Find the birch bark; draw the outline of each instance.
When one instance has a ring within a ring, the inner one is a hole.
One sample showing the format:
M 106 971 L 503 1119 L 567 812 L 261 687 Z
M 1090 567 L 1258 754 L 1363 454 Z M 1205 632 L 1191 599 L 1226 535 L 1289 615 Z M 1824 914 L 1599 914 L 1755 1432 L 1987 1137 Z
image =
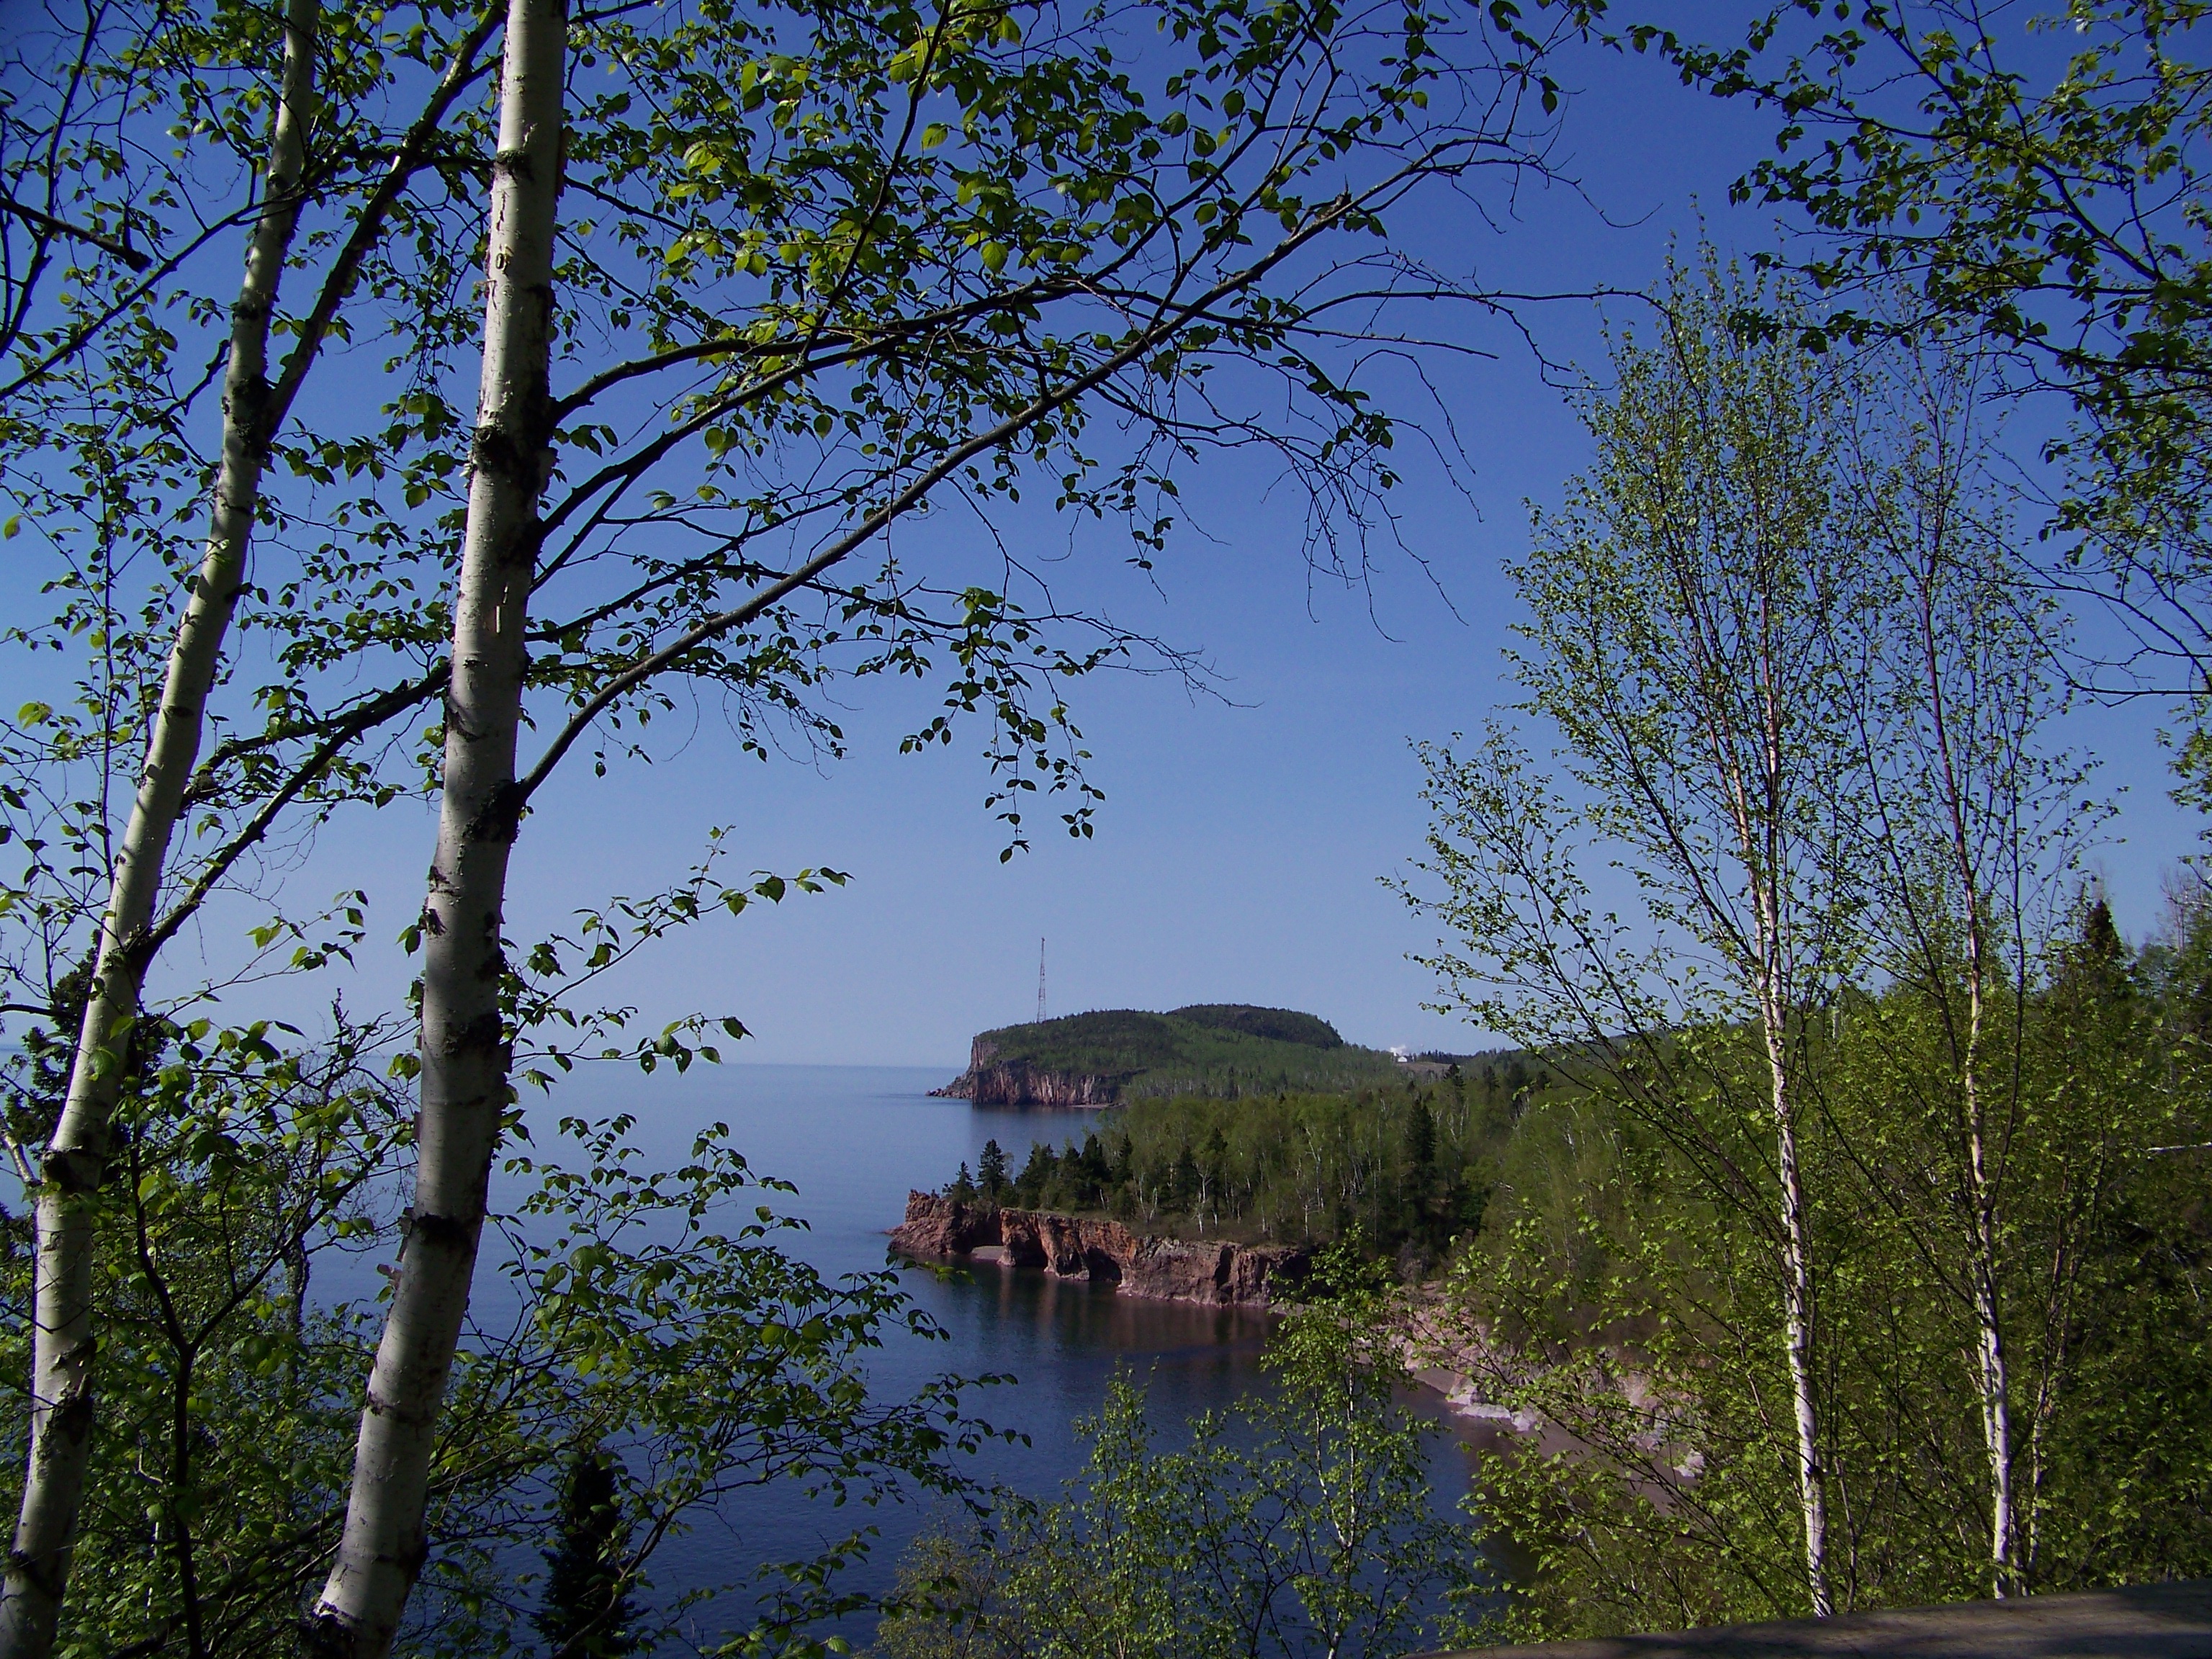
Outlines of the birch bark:
M 1986 903 L 1968 823 L 1967 785 L 1953 742 L 1933 594 L 1941 574 L 1933 558 L 1921 573 L 1920 646 L 1954 876 L 1958 879 L 1966 959 L 1966 1023 L 1959 1057 L 1968 1206 L 1968 1280 L 1977 1338 L 1977 1377 L 1990 1481 L 1991 1592 L 2002 1599 L 2016 1586 L 2018 1530 L 2012 1487 L 2013 1452 L 2009 1402 L 2009 1363 L 2002 1317 L 1999 1199 L 1990 1157 L 1988 1115 L 1982 1074 L 1987 995 Z
M 1780 1203 L 1785 1352 L 1791 1388 L 1796 1455 L 1795 1474 L 1800 1501 L 1808 1595 L 1814 1617 L 1826 1618 L 1834 1613 L 1826 1559 L 1826 1485 L 1814 1383 L 1815 1288 L 1808 1210 L 1796 1136 L 1796 1103 L 1787 1054 L 1788 925 L 1780 886 L 1781 851 L 1773 836 L 1780 814 L 1770 811 L 1765 836 L 1752 819 L 1741 779 L 1730 779 L 1730 791 L 1741 853 L 1753 889 L 1758 979 L 1756 988 L 1774 1123 Z M 1765 714 L 1765 761 L 1770 780 L 1783 775 L 1783 743 L 1778 705 L 1770 696 Z
M 1789 1024 L 1799 998 L 1799 921 L 1791 894 L 1790 817 L 1814 758 L 1793 740 L 1793 724 L 1811 714 L 1786 690 L 1792 646 L 1773 632 L 1787 605 L 1777 601 L 1787 585 L 1771 556 L 1761 556 L 1753 567 L 1749 673 L 1754 693 L 1754 707 L 1732 717 L 1725 687 L 1738 678 L 1719 642 L 1727 634 L 1710 619 L 1708 602 L 1692 600 L 1684 609 L 1697 620 L 1690 641 L 1704 687 L 1709 744 L 1747 890 L 1749 971 L 1768 1074 L 1779 1201 L 1785 1357 L 1791 1391 L 1795 1457 L 1808 1601 L 1814 1618 L 1829 1618 L 1834 1610 L 1826 1559 L 1826 1480 L 1814 1382 L 1816 1290 L 1808 1208 L 1796 1134 L 1798 1098 L 1789 1054 Z M 1706 901 L 1714 929 L 1723 936 L 1736 932 L 1721 905 Z
M 1834 1610 L 1826 1567 L 1826 1472 L 1820 1457 L 1818 1415 L 1814 1389 L 1814 1286 L 1804 1188 L 1799 1167 L 1795 1106 L 1781 1048 L 1776 1009 L 1770 1003 L 1763 1016 L 1771 1074 L 1783 1222 L 1785 1341 L 1791 1389 L 1797 1455 L 1796 1477 L 1801 1504 L 1808 1593 L 1814 1618 L 1827 1618 Z
M 94 1335 L 91 1296 L 95 1236 L 94 1199 L 108 1172 L 111 1124 L 149 962 L 144 942 L 204 727 L 206 703 L 239 593 L 273 430 L 267 369 L 270 325 L 283 265 L 297 226 L 308 132 L 313 118 L 318 0 L 288 0 L 283 63 L 261 212 L 249 240 L 246 270 L 233 311 L 223 394 L 223 437 L 205 550 L 173 644 L 131 811 L 120 839 L 64 1107 L 44 1158 L 37 1195 L 30 1446 L 19 1516 L 0 1594 L 0 1659 L 43 1659 L 54 1643 L 85 1485 L 94 1417 Z
M 519 803 L 514 769 L 525 665 L 524 623 L 538 537 L 538 503 L 550 466 L 553 410 L 549 387 L 554 241 L 561 169 L 567 16 L 564 0 L 510 0 L 503 56 L 498 147 L 489 210 L 484 351 L 460 579 L 456 596 L 440 826 L 424 909 L 416 1183 L 392 1296 L 367 1391 L 342 1543 L 307 1632 L 312 1651 L 350 1659 L 377 1659 L 388 1651 L 427 1550 L 426 1508 L 437 1422 L 467 1305 L 495 1144 L 509 1097 L 502 1006 L 501 906 Z

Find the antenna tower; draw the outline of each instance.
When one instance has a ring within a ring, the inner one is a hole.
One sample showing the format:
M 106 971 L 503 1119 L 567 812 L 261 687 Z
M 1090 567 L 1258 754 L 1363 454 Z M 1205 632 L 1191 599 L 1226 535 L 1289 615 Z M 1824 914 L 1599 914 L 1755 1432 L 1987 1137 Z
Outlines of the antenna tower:
M 1047 992 L 1045 966 L 1045 939 L 1040 937 L 1040 959 L 1036 1006 L 1036 1022 L 1042 1024 L 1047 1019 Z

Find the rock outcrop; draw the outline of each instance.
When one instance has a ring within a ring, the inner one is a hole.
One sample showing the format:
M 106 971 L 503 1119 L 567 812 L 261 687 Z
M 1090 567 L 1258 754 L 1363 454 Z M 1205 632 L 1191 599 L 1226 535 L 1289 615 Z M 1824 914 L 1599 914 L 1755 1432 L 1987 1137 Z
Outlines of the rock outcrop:
M 951 1084 L 929 1092 L 934 1097 L 967 1098 L 977 1105 L 1096 1107 L 1114 1104 L 1130 1074 L 1106 1075 L 1038 1070 L 1025 1060 L 1000 1060 L 997 1046 L 979 1036 L 972 1042 L 969 1068 Z
M 1003 1266 L 1040 1267 L 1056 1276 L 1111 1283 L 1125 1294 L 1214 1304 L 1263 1306 L 1304 1279 L 1310 1259 L 1304 1247 L 1188 1241 L 1139 1234 L 1118 1221 L 1016 1209 L 989 1209 L 925 1193 L 910 1192 L 905 1221 L 890 1235 L 894 1249 L 915 1256 L 957 1257 L 994 1245 Z

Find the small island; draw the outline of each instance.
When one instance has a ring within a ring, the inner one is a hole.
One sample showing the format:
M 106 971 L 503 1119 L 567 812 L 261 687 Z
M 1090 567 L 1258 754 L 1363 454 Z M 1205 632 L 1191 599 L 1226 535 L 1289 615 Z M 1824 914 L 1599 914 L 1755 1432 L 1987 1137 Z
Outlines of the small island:
M 1348 1044 L 1328 1022 L 1303 1012 L 1233 1005 L 1193 1005 L 1164 1013 L 1131 1010 L 1097 1011 L 986 1031 L 974 1037 L 969 1069 L 934 1095 L 969 1099 L 976 1104 L 1101 1108 L 1141 1097 L 1195 1097 L 1232 1099 L 1255 1093 L 1342 1091 L 1402 1078 L 1401 1064 L 1391 1053 Z

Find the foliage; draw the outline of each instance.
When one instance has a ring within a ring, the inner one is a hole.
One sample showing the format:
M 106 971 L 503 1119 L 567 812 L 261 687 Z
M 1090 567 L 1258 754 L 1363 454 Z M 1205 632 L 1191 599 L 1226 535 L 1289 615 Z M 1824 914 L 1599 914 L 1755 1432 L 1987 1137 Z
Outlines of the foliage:
M 1452 1286 L 1465 1318 L 1486 1334 L 1474 1366 L 1499 1401 L 1536 1411 L 1574 1436 L 1571 1447 L 1487 1462 L 1483 1510 L 1530 1553 L 1517 1619 L 1530 1633 L 1601 1633 L 1782 1616 L 1795 1612 L 1793 1493 L 1768 1403 L 1780 1382 L 1777 1355 L 1749 1337 L 1772 1321 L 1774 1294 L 1759 1237 L 1683 1156 L 1603 1092 L 1538 1104 L 1507 1151 L 1482 1237 L 1455 1267 Z M 2024 1173 L 2008 1207 L 2005 1297 L 2012 1321 L 2027 1584 L 2045 1592 L 2200 1575 L 2212 1564 L 2212 1540 L 2203 1526 L 2212 1330 L 2195 1298 L 2211 1257 L 2191 1188 L 2194 1152 L 2157 1150 L 2203 1139 L 2203 1078 L 2150 975 L 2174 951 L 2203 949 L 2201 909 L 2171 943 L 2134 955 L 2098 942 L 2092 909 L 2053 956 L 2021 1027 L 2025 1097 L 2008 1153 Z M 1944 1075 L 1926 1002 L 1901 991 L 1851 1002 L 1819 1066 L 1825 1110 L 1807 1146 L 1820 1206 L 1824 1419 L 1838 1519 L 1838 1597 L 1857 1607 L 1915 1605 L 1988 1593 L 1981 1422 L 1970 1370 L 1974 1334 L 1943 1256 L 1932 1250 L 1948 1192 L 1915 1165 L 1931 1082 Z
M 86 1656 L 171 1647 L 241 1657 L 290 1650 L 299 1608 L 324 1570 L 349 1483 L 359 1382 L 375 1339 L 375 1306 L 351 1289 L 390 1243 L 411 1146 L 411 1109 L 370 1066 L 387 1033 L 347 1026 L 341 1044 L 283 1049 L 269 1031 L 194 1025 L 169 1029 L 125 1101 L 122 1156 L 127 1176 L 106 1190 L 98 1286 L 112 1367 L 59 1651 Z M 624 1458 L 596 1466 L 616 1484 L 599 1582 L 617 1600 L 646 1587 L 654 1552 L 732 1491 L 785 1480 L 855 1507 L 962 1489 L 952 1461 L 989 1431 L 960 1408 L 958 1384 L 943 1378 L 906 1401 L 872 1400 L 860 1383 L 866 1356 L 891 1334 L 935 1334 L 886 1276 L 830 1285 L 781 1252 L 764 1201 L 783 1188 L 751 1173 L 718 1129 L 702 1136 L 681 1169 L 643 1170 L 619 1121 L 559 1125 L 556 1151 L 510 1161 L 504 1284 L 480 1294 L 477 1327 L 460 1357 L 432 1480 L 432 1558 L 402 1650 L 420 1656 L 501 1653 L 520 1647 L 561 1575 L 535 1567 L 537 1540 L 562 1546 L 576 1445 L 622 1444 Z M 823 1571 L 867 1546 L 859 1524 L 821 1560 L 766 1563 L 757 1582 L 677 1586 L 628 1626 L 642 1650 L 677 1623 L 728 1622 L 781 1643 L 854 1600 Z M 10 1218 L 0 1280 L 10 1375 L 21 1388 L 31 1263 L 23 1225 Z M 25 1413 L 9 1413 L 9 1450 L 20 1454 Z
M 2078 764 L 2047 746 L 2065 694 L 2048 665 L 2062 640 L 2026 582 L 1976 418 L 1987 384 L 1972 355 L 1894 349 L 1845 358 L 1813 352 L 1794 329 L 1747 337 L 1735 320 L 1778 299 L 1726 282 L 1712 269 L 1670 292 L 1660 340 L 1618 349 L 1619 388 L 1589 403 L 1599 459 L 1516 574 L 1537 622 L 1514 661 L 1530 714 L 1560 736 L 1553 776 L 1499 728 L 1473 750 L 1429 749 L 1431 890 L 1407 896 L 1448 931 L 1435 957 L 1445 1005 L 1540 1048 L 1568 1086 L 1534 1103 L 1504 1149 L 1480 1237 L 1456 1263 L 1437 1358 L 1560 1431 L 1553 1447 L 1492 1462 L 1486 1504 L 1535 1561 L 1518 1613 L 1528 1632 L 1561 1636 L 1801 1615 L 1827 1593 L 1839 1610 L 2201 1572 L 2204 1316 L 2169 1289 L 2201 1272 L 2203 1229 L 2168 1164 L 2202 1135 L 2203 1074 L 2171 1002 L 2148 994 L 2155 964 L 2196 960 L 2202 913 L 2185 915 L 2165 950 L 2132 960 L 2075 860 L 2101 811 Z M 2149 1461 L 2113 1443 L 2112 1413 L 2157 1445 Z M 2165 1309 L 2157 1333 L 2119 1309 Z
M 1627 32 L 1717 95 L 1754 100 L 1777 121 L 1777 149 L 1735 185 L 1735 197 L 1801 209 L 1810 233 L 1784 256 L 1840 302 L 1814 328 L 1816 340 L 1963 327 L 2010 353 L 2026 386 L 2057 388 L 2075 405 L 2077 429 L 2052 447 L 2069 474 L 2055 516 L 2069 550 L 2057 581 L 2107 601 L 2127 635 L 2116 684 L 2203 695 L 2212 627 L 2203 501 L 2212 375 L 2212 249 L 2207 249 L 2207 140 L 2212 137 L 2212 76 L 2197 0 L 2081 0 L 2036 17 L 1948 0 L 1909 0 L 1838 7 L 1794 0 L 1759 17 L 1742 46 L 1712 47 L 1646 24 Z M 2191 749 L 2184 769 L 2202 785 L 2207 753 Z
M 1194 1005 L 1170 1011 L 1168 1017 L 1190 1023 L 1278 1041 L 1300 1043 L 1319 1048 L 1333 1048 L 1343 1046 L 1343 1040 L 1332 1025 L 1315 1016 L 1288 1010 L 1255 1007 L 1243 1005 Z
M 619 1659 L 636 1648 L 629 1628 L 637 1612 L 623 1589 L 623 1558 L 627 1553 L 629 1529 L 622 1512 L 614 1459 L 602 1449 L 592 1446 L 573 1453 L 562 1474 L 556 1547 L 545 1553 L 547 1572 L 543 1604 L 532 1620 L 540 1636 L 562 1659 Z
M 1455 1611 L 1483 1588 L 1473 1534 L 1437 1516 L 1426 1479 L 1425 1441 L 1433 1430 L 1394 1402 L 1406 1378 L 1382 1330 L 1383 1293 L 1355 1250 L 1324 1252 L 1311 1304 L 1285 1322 L 1268 1350 L 1273 1389 L 1244 1401 L 1231 1416 L 1207 1413 L 1190 1423 L 1188 1443 L 1166 1451 L 1155 1447 L 1139 1384 L 1117 1376 L 1099 1413 L 1082 1424 L 1091 1457 L 1061 1501 L 1000 1517 L 1006 1531 L 988 1553 L 945 1535 L 923 1540 L 902 1571 L 905 1601 L 883 1621 L 875 1650 L 886 1659 L 1023 1654 L 1036 1659 L 1130 1659 L 1218 1650 L 1258 1656 L 1382 1656 L 1452 1639 L 1467 1627 Z
M 1525 1106 L 1552 1085 L 1551 1074 L 1521 1055 L 1489 1057 L 1469 1075 L 1352 1094 L 1140 1099 L 1106 1114 L 1098 1129 L 1060 1148 L 1036 1141 L 1019 1175 L 994 1184 L 988 1176 L 994 1141 L 975 1187 L 986 1201 L 1018 1207 L 1109 1214 L 1156 1234 L 1311 1243 L 1361 1236 L 1374 1249 L 1406 1252 L 1409 1271 L 1439 1259 L 1452 1238 L 1478 1224 L 1498 1152 Z

